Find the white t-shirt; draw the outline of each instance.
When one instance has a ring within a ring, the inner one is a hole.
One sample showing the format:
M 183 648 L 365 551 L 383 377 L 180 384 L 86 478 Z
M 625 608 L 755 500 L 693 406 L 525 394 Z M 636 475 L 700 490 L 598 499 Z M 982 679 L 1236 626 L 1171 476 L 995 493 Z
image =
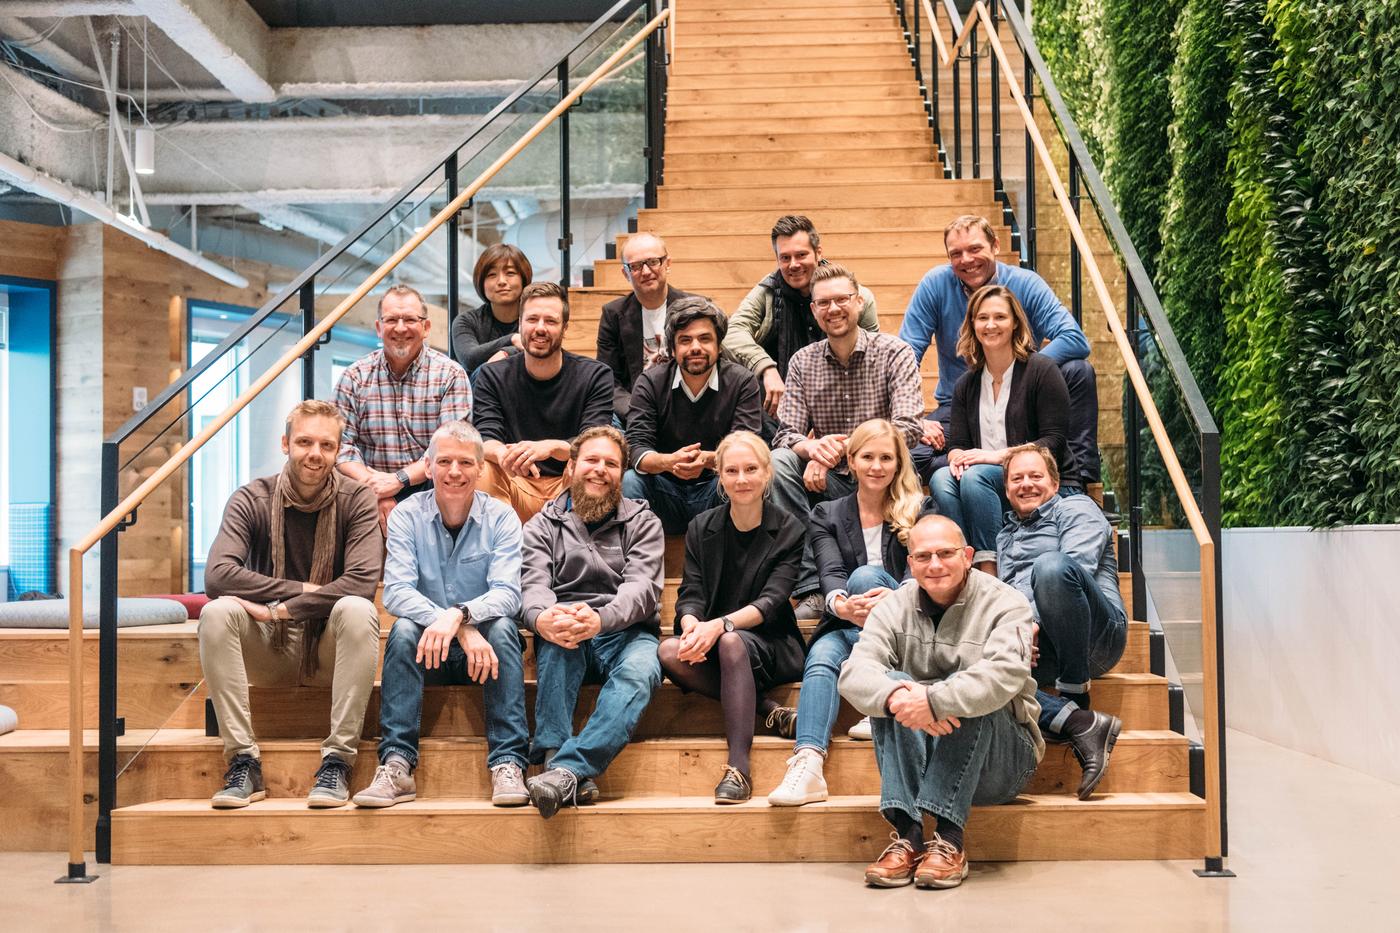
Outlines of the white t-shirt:
M 979 417 L 981 438 L 980 447 L 985 450 L 1002 450 L 1008 447 L 1006 427 L 1006 409 L 1011 392 L 1014 362 L 1004 372 L 1000 393 L 994 399 L 993 386 L 993 375 L 988 367 L 984 366 L 981 377 L 981 391 L 979 403 Z
M 862 528 L 867 558 L 866 565 L 883 566 L 882 541 L 884 523 Z
M 664 337 L 667 304 L 663 302 L 662 306 L 656 309 L 641 308 L 643 341 L 642 366 L 643 370 L 650 368 L 665 351 Z

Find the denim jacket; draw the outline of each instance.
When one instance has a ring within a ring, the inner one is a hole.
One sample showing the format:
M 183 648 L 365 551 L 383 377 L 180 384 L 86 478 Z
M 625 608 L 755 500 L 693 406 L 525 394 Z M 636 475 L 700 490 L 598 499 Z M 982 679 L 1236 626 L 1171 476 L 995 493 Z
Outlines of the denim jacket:
M 1032 571 L 1037 558 L 1048 552 L 1061 552 L 1076 561 L 1095 579 L 1104 596 L 1122 612 L 1123 608 L 1118 578 L 1113 529 L 1095 502 L 1087 495 L 1076 495 L 1063 498 L 1056 494 L 1023 519 L 1013 511 L 1007 513 L 1006 523 L 997 536 L 997 569 L 999 578 L 1015 587 L 1035 606 L 1031 584 Z

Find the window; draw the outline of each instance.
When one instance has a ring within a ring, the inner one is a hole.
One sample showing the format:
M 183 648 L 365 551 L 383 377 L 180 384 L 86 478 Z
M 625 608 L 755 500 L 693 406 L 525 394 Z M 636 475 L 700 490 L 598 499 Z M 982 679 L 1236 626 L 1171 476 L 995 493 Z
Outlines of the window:
M 55 453 L 54 410 L 55 387 L 52 348 L 57 295 L 53 283 L 0 276 L 0 500 L 6 506 L 0 510 L 0 599 L 13 599 L 27 591 L 53 592 L 55 557 L 54 514 Z
M 302 398 L 301 365 L 292 366 L 194 455 L 189 475 L 190 591 L 202 591 L 204 569 L 228 499 L 238 487 L 254 478 L 279 473 L 284 461 L 280 443 L 286 412 Z M 190 437 L 208 426 L 302 336 L 300 318 L 275 313 L 215 362 L 191 385 Z M 189 301 L 189 360 L 192 367 L 208 355 L 252 314 L 254 309 L 196 300 Z M 317 351 L 316 398 L 331 399 L 336 379 L 352 361 L 379 345 L 374 331 L 345 327 L 333 328 L 330 343 Z

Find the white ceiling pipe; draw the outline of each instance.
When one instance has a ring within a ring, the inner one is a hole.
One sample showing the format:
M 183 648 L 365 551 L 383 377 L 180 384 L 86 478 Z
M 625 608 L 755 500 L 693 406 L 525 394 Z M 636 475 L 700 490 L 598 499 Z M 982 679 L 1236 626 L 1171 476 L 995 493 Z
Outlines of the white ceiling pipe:
M 0 177 L 15 186 L 70 207 L 119 230 L 236 288 L 247 288 L 250 283 L 245 277 L 194 252 L 120 214 L 90 195 L 74 189 L 50 176 L 40 173 L 7 155 L 0 153 Z

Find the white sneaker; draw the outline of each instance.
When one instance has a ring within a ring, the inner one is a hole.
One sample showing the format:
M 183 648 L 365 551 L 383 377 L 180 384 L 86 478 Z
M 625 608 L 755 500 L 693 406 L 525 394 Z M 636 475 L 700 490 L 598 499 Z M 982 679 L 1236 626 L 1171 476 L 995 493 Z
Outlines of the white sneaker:
M 805 748 L 800 750 L 787 761 L 788 770 L 780 786 L 767 796 L 769 806 L 799 806 L 828 799 L 828 790 L 823 774 L 823 756 L 814 749 Z
M 872 736 L 870 716 L 861 719 L 848 730 L 848 736 L 853 739 L 865 741 L 872 741 Z

